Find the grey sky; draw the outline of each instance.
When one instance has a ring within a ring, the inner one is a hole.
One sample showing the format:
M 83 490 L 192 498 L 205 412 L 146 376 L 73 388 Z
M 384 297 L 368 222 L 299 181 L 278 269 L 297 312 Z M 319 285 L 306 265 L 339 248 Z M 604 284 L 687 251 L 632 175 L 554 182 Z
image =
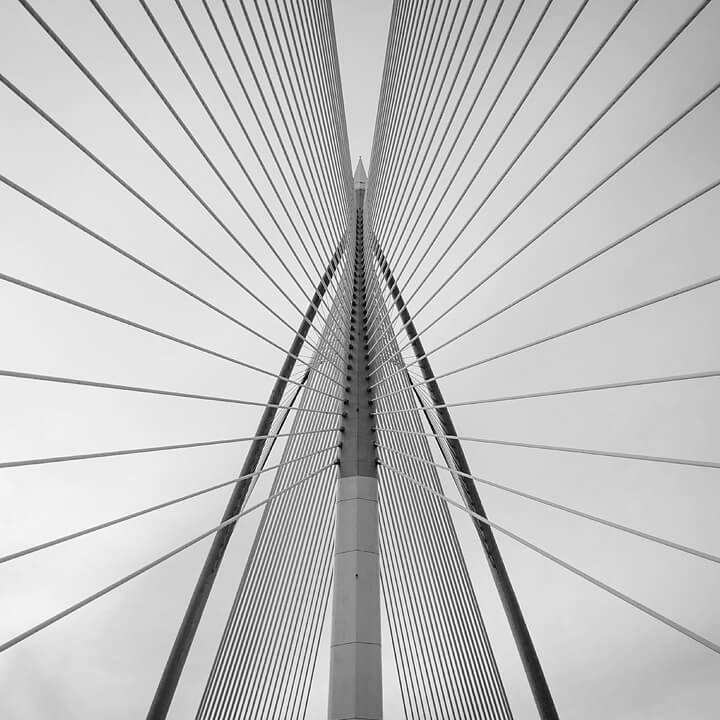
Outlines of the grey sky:
M 504 538 L 499 539 L 563 718 L 708 719 L 717 715 L 720 657 Z M 0 717 L 23 720 L 143 717 L 207 547 L 205 542 L 0 656 Z M 433 347 L 720 176 L 720 98 L 716 95 L 425 336 L 425 347 Z M 718 273 L 718 191 L 712 193 L 432 358 L 437 374 Z M 443 381 L 448 402 L 719 368 L 716 285 Z M 0 87 L 0 171 L 283 344 L 290 332 L 224 279 L 5 89 Z M 179 295 L 8 189 L 0 186 L 0 270 L 277 371 L 282 354 Z M 0 283 L 0 367 L 266 401 L 271 380 Z M 417 320 L 420 329 L 710 86 L 720 76 L 720 8 L 715 1 Z M 711 552 L 720 553 L 718 471 L 467 443 L 466 451 L 478 475 Z M 465 435 L 718 461 L 720 388 L 716 379 L 551 399 L 459 408 L 452 414 Z M 14 0 L 0 3 L 0 70 L 258 291 L 293 325 L 301 319 L 169 175 Z M 253 435 L 259 410 L 0 378 L 0 460 Z M 234 446 L 2 471 L 0 485 L 1 554 L 233 477 L 248 446 Z M 489 489 L 481 491 L 492 518 L 699 633 L 720 642 L 720 567 Z M 217 523 L 228 494 L 222 491 L 0 567 L 0 639 L 8 638 Z M 697 0 L 641 0 L 622 28 L 410 305 L 417 308 L 689 13 Z M 217 210 L 302 308 L 305 301 L 180 131 L 86 0 L 37 0 L 39 10 Z M 409 295 L 627 4 L 624 0 L 591 0 L 577 26 L 409 286 Z M 390 11 L 390 0 L 333 2 L 352 161 L 369 160 Z M 102 3 L 273 240 L 280 239 L 135 1 L 108 0 Z M 172 718 L 192 718 L 258 518 L 248 517 L 238 526 L 173 706 Z M 516 719 L 537 717 L 475 533 L 466 518 L 453 511 Z M 556 0 L 424 241 L 433 236 L 579 2 Z M 250 168 L 258 168 L 171 0 L 150 3 Z M 527 0 L 479 105 L 490 103 L 543 4 Z M 311 717 L 324 717 L 328 654 L 321 655 L 313 688 Z M 386 717 L 397 717 L 400 702 L 390 655 L 386 655 Z M 187 6 L 218 63 L 221 56 L 199 2 Z M 449 177 L 475 130 L 472 121 L 442 178 Z M 461 105 L 461 118 L 488 63 L 485 55 Z M 497 21 L 504 30 L 517 2 L 508 0 Z M 260 135 L 243 103 L 243 115 L 255 140 Z M 278 208 L 261 178 L 258 183 L 274 211 Z

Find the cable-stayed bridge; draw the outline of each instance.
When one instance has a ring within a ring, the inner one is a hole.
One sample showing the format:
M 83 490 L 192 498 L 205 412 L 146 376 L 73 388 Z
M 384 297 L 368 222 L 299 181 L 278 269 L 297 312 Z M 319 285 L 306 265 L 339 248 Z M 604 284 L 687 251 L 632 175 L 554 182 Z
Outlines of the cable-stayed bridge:
M 0 172 L 5 230 L 2 279 L 7 343 L 0 369 L 5 408 L 3 458 L 7 534 L 0 559 L 9 598 L 0 646 L 10 685 L 21 686 L 23 647 L 57 659 L 94 644 L 91 621 L 122 646 L 127 667 L 89 651 L 95 661 L 72 671 L 124 717 L 145 713 L 148 718 L 441 718 L 600 717 L 654 706 L 631 695 L 614 700 L 608 665 L 650 677 L 645 689 L 662 703 L 685 665 L 716 678 L 719 659 L 717 493 L 718 298 L 717 187 L 719 183 L 717 3 L 571 0 L 395 1 L 391 6 L 370 157 L 353 162 L 346 103 L 358 89 L 341 81 L 342 42 L 330 0 L 8 1 L 2 11 L 6 49 L 1 70 L 5 161 Z M 44 717 L 51 706 L 20 699 L 7 706 L 11 717 Z M 134 696 L 113 698 L 96 672 L 106 664 Z M 695 700 L 677 699 L 692 717 L 709 717 L 707 682 Z M 108 603 L 138 592 L 133 613 Z M 622 657 L 609 654 L 615 633 L 626 638 Z M 60 577 L 69 585 L 59 598 L 46 588 Z M 572 693 L 577 681 L 609 691 Z M 56 717 L 82 716 L 55 706 Z

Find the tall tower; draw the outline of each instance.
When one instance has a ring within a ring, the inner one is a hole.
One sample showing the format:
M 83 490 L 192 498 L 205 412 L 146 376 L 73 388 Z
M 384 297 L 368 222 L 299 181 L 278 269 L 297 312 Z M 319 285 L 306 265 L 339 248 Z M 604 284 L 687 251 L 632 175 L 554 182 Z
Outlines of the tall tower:
M 354 186 L 356 217 L 353 290 L 348 341 L 344 430 L 336 499 L 336 515 L 332 628 L 330 668 L 329 720 L 380 720 L 382 716 L 382 692 L 378 510 L 377 465 L 372 427 L 367 346 L 366 309 L 365 252 L 363 225 L 364 202 L 367 177 L 361 159 L 355 171 Z

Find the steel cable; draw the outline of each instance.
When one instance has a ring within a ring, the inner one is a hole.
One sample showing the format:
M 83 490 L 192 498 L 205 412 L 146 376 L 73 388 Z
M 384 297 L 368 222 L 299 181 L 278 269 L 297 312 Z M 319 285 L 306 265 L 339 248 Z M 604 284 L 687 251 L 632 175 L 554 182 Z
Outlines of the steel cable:
M 578 510 L 492 481 L 432 462 L 428 460 L 413 456 L 413 459 L 419 462 L 428 463 L 437 468 L 466 477 L 474 481 L 524 498 L 532 501 L 573 515 L 641 538 L 715 563 L 720 563 L 720 556 L 716 555 L 665 539 L 661 537 L 596 516 Z M 393 448 L 382 446 L 385 450 L 397 454 L 404 454 Z M 385 432 L 396 433 L 409 432 L 384 429 Z M 455 436 L 459 440 L 467 440 L 472 438 L 459 437 Z
M 560 280 L 566 278 L 577 270 L 586 266 L 597 259 L 694 202 L 720 186 L 720 178 L 708 184 L 606 245 L 597 250 L 514 300 L 428 351 L 421 357 L 426 357 L 446 347 L 540 292 L 553 285 Z M 463 302 L 478 288 L 494 275 L 513 258 L 520 254 L 524 248 L 529 246 L 539 235 L 535 235 L 533 239 L 474 286 L 457 301 L 415 336 L 422 336 L 441 319 Z M 409 340 L 406 344 L 400 348 L 399 353 L 410 345 L 413 340 Z M 422 358 L 416 358 L 414 362 L 418 362 Z M 720 87 L 718 82 L 716 89 Z
M 504 93 L 518 66 L 549 10 L 553 0 L 547 0 L 526 38 L 503 81 L 489 105 L 458 165 L 452 180 L 445 188 L 451 187 L 454 177 L 464 164 L 475 142 L 481 133 Z M 451 157 L 472 114 L 484 86 L 483 82 L 466 113 L 436 177 L 435 183 L 428 192 L 428 198 L 432 195 L 434 188 Z M 415 193 L 415 187 L 418 179 L 416 175 L 412 188 L 407 192 L 408 197 L 414 197 L 412 207 L 399 234 L 405 234 L 408 224 L 413 216 L 420 198 L 420 193 Z M 520 4 L 513 20 L 513 24 L 509 25 L 503 40 L 494 57 L 493 63 L 496 61 L 513 27 L 521 8 Z M 412 235 L 408 232 L 405 243 L 393 264 L 399 264 Z
M 542 183 L 634 85 L 680 36 L 707 6 L 710 0 L 704 0 L 694 9 L 626 83 L 547 169 L 503 217 L 488 234 L 487 239 L 494 234 L 515 211 Z M 442 288 L 446 286 L 483 245 L 488 240 L 483 240 L 443 282 L 440 286 L 417 311 L 416 315 L 423 310 Z M 543 124 L 553 113 L 567 93 L 568 89 L 545 117 L 538 129 L 526 143 L 487 195 L 487 198 L 502 181 L 526 147 L 530 144 Z M 613 27 L 604 42 L 608 40 L 634 6 L 636 0 L 633 1 Z M 466 229 L 486 200 L 483 200 L 463 226 L 456 236 L 457 238 Z M 601 44 L 586 63 L 576 78 L 581 76 L 605 44 Z M 447 254 L 447 250 L 454 244 L 453 240 L 433 267 Z M 411 294 L 408 303 L 416 294 L 417 290 Z M 569 87 L 573 87 L 576 80 Z
M 0 82 L 69 141 L 87 157 L 147 208 L 159 219 L 246 293 L 256 302 L 295 334 L 293 326 L 206 251 L 183 230 L 160 211 L 125 180 L 93 153 L 65 128 L 46 112 L 0 72 Z
M 126 583 L 178 554 L 186 549 L 226 527 L 235 523 L 242 517 L 285 494 L 291 489 L 305 482 L 309 478 L 302 478 L 293 485 L 242 511 L 209 530 L 199 535 L 148 563 L 133 572 L 106 586 L 95 593 L 68 607 L 51 617 L 6 641 L 0 645 L 0 652 L 3 652 L 24 640 L 121 586 Z
M 102 244 L 113 251 L 197 301 L 206 307 L 279 350 L 286 354 L 287 350 L 277 343 L 271 340 L 264 334 L 247 325 L 237 318 L 163 273 L 131 253 L 123 249 L 102 235 L 68 215 L 61 210 L 0 173 L 0 182 L 11 188 L 23 196 Z M 298 356 L 292 355 L 295 359 L 306 364 Z
M 415 125 L 419 115 L 419 109 L 427 104 L 425 94 L 429 73 L 425 70 L 432 68 L 440 37 L 436 30 L 442 4 L 433 3 L 430 17 L 424 26 L 419 42 L 411 43 L 412 53 L 407 62 L 412 69 L 412 74 L 403 78 L 404 86 L 399 89 L 400 98 L 395 100 L 395 109 L 392 123 L 385 145 L 394 148 L 392 155 L 388 155 L 386 161 L 376 169 L 378 188 L 388 184 L 388 190 L 381 195 L 374 195 L 373 200 L 380 197 L 380 205 L 372 209 L 372 225 L 378 224 L 383 213 L 382 202 L 389 193 L 402 182 L 403 161 L 407 144 L 407 135 Z M 445 3 L 445 17 L 451 5 Z M 435 37 L 433 50 L 429 52 L 429 48 L 433 43 Z M 401 101 L 404 95 L 406 102 Z
M 516 353 L 526 349 L 536 347 L 545 343 L 603 323 L 671 299 L 711 286 L 720 280 L 720 274 L 702 280 L 654 297 L 633 305 L 573 326 L 530 342 L 478 360 L 461 367 L 436 375 L 433 380 L 441 379 Z M 429 381 L 423 380 L 420 384 L 425 384 Z
M 461 401 L 453 403 L 445 403 L 441 405 L 429 405 L 427 409 L 435 409 L 443 407 L 459 407 L 471 405 L 505 402 L 528 399 L 555 397 L 555 396 L 643 386 L 650 385 L 720 377 L 720 370 L 713 370 L 701 372 L 623 381 L 619 382 L 559 389 L 540 392 L 483 398 L 475 400 Z M 376 410 L 374 414 L 379 415 L 395 413 L 414 412 L 420 410 L 415 406 L 388 411 Z
M 407 481 L 419 486 L 432 495 L 448 504 L 452 505 L 526 547 L 572 573 L 659 621 L 720 655 L 720 646 L 707 638 L 676 622 L 600 580 L 525 539 L 501 525 L 484 517 L 438 492 L 424 485 L 405 473 L 395 470 L 395 472 L 402 475 Z
M 452 712 L 459 712 L 460 707 L 467 707 L 462 717 L 476 717 L 483 713 L 481 707 L 486 707 L 494 708 L 492 717 L 507 717 L 501 713 L 499 716 L 496 703 L 500 702 L 502 707 L 504 694 L 501 690 L 498 696 L 498 690 L 494 683 L 493 664 L 487 665 L 488 659 L 483 660 L 484 665 L 476 666 L 477 658 L 477 652 L 470 651 L 466 641 L 465 633 L 458 633 L 456 626 L 455 635 L 451 632 L 442 646 L 448 648 L 448 654 L 447 659 L 455 658 L 455 673 L 450 670 L 452 663 L 445 662 L 445 670 L 448 674 L 441 672 L 439 677 L 444 677 L 445 690 L 455 694 L 448 696 L 452 710 L 446 710 L 444 716 L 453 716 Z M 417 532 L 425 537 L 426 552 L 429 558 L 435 558 L 435 569 L 430 576 L 436 578 L 430 581 L 433 586 L 437 588 L 434 596 L 440 607 L 445 607 L 445 616 L 450 612 L 445 595 L 448 591 L 458 601 L 459 596 L 453 589 L 455 581 L 451 580 L 451 576 L 447 576 L 447 558 L 443 561 L 441 556 L 437 554 L 438 543 L 443 534 L 438 524 L 439 518 L 434 518 L 435 513 L 429 507 L 425 514 L 429 523 L 427 532 L 431 526 L 436 529 L 432 539 L 421 527 L 416 525 L 414 519 L 405 517 L 400 523 L 401 527 L 415 527 Z M 472 612 L 468 603 L 472 604 L 473 593 L 469 583 L 465 588 L 465 604 L 460 605 L 466 624 L 470 619 L 471 627 L 478 627 L 475 623 L 483 624 L 478 615 L 471 621 Z M 489 684 L 473 685 L 470 678 L 475 677 L 475 681 L 487 677 Z M 415 587 L 419 583 L 405 580 L 402 584 L 403 587 Z M 396 486 L 388 480 L 382 487 L 387 488 L 386 493 Z M 423 475 L 427 472 L 421 465 L 414 469 L 414 472 Z M 454 533 L 447 517 L 446 532 Z M 445 579 L 442 586 L 435 585 L 439 577 Z M 429 571 L 429 566 L 420 558 L 419 563 Z M 446 539 L 458 553 L 459 549 L 451 540 Z M 432 623 L 438 622 L 437 613 L 434 613 Z M 422 626 L 428 624 L 419 620 L 414 624 Z M 474 668 L 474 675 L 468 675 L 468 668 Z M 422 500 L 422 493 L 420 503 L 425 508 L 427 500 Z M 469 711 L 467 703 L 472 703 L 473 709 Z M 413 553 L 410 547 L 406 547 L 404 551 Z M 401 421 L 401 426 L 407 427 L 406 421 Z M 461 575 L 467 582 L 467 577 L 458 569 Z M 401 378 L 395 378 L 393 382 L 397 384 Z M 392 495 L 386 501 L 385 506 L 391 501 Z M 405 387 L 406 392 L 411 392 L 410 387 Z M 384 405 L 384 401 L 379 401 L 379 405 Z M 438 647 L 437 640 L 432 645 Z M 374 282 L 370 286 L 377 284 L 373 275 Z M 459 678 L 463 681 L 458 686 Z M 395 403 L 392 399 L 388 402 Z M 474 686 L 474 692 L 470 691 Z M 483 705 L 477 705 L 479 701 Z M 419 428 L 418 424 L 413 426 Z M 452 536 L 447 534 L 446 538 Z M 465 659 L 461 660 L 464 654 Z M 505 708 L 508 713 L 509 708 Z M 426 481 L 430 482 L 429 477 Z
M 218 358 L 276 379 L 278 375 L 270 371 L 225 354 L 183 339 L 103 310 L 94 306 L 87 304 L 6 274 L 0 272 L 0 280 L 47 297 L 136 329 L 198 351 L 213 357 Z M 287 379 L 288 383 L 298 385 L 297 381 Z M 341 387 L 342 383 L 336 383 Z
M 455 119 L 455 115 L 465 94 L 479 62 L 485 50 L 495 28 L 501 11 L 504 6 L 504 0 L 500 0 L 497 4 L 479 49 L 469 71 L 464 85 L 460 92 L 457 102 L 446 125 L 446 133 Z M 512 18 L 505 35 L 501 40 L 496 53 L 493 59 L 488 66 L 481 82 L 477 95 L 482 92 L 493 69 L 498 56 L 504 47 L 507 36 L 514 26 L 517 17 L 524 4 L 524 0 L 520 0 L 516 8 L 516 11 Z M 395 263 L 397 260 L 389 258 L 389 262 Z M 444 141 L 444 136 L 439 143 L 440 146 Z M 378 218 L 378 227 L 380 227 L 380 218 Z M 388 228 L 388 234 L 391 234 L 391 228 Z
M 310 409 L 302 409 L 292 406 L 227 397 L 183 392 L 170 390 L 118 384 L 74 378 L 16 371 L 4 369 L 0 369 L 0 377 L 4 377 L 74 385 L 104 389 L 107 389 L 188 399 L 194 399 L 214 402 L 234 404 L 265 408 L 273 408 L 285 411 L 304 412 L 324 414 L 337 414 L 329 411 Z M 304 384 L 299 381 L 295 381 L 289 384 L 300 387 Z

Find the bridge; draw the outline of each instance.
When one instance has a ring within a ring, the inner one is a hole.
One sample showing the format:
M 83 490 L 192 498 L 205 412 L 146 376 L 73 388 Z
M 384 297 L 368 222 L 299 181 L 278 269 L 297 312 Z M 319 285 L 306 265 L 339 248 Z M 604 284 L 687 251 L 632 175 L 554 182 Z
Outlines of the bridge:
M 720 397 L 718 190 L 720 183 L 719 6 L 709 0 L 437 0 L 358 4 L 320 0 L 8 0 L 0 11 L 2 132 L 2 434 L 2 716 L 9 718 L 354 718 L 714 718 L 720 666 L 717 410 Z M 354 113 L 365 113 L 369 94 L 368 154 L 358 159 Z

